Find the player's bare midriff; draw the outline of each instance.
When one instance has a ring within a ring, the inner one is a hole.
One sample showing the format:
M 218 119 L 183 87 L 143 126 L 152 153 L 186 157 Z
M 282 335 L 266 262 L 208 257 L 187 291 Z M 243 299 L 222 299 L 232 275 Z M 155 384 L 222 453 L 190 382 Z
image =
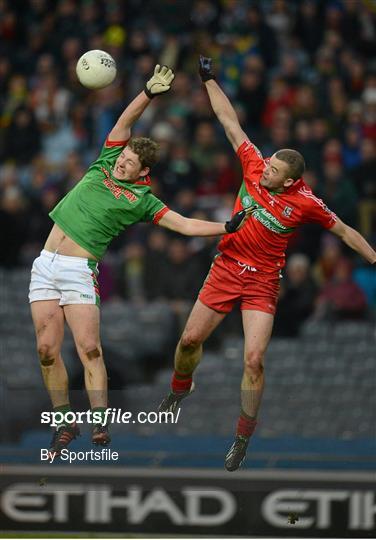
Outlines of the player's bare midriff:
M 65 233 L 58 225 L 54 224 L 54 225 L 48 237 L 44 246 L 45 250 L 62 255 L 79 257 L 97 260 L 97 258 L 92 254 L 78 244 Z

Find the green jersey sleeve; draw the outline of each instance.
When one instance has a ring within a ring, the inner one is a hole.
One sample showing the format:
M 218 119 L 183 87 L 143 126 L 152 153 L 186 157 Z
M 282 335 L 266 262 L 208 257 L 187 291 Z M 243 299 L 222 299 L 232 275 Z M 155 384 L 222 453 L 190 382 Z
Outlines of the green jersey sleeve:
M 128 140 L 120 141 L 109 141 L 107 138 L 97 159 L 90 165 L 89 170 L 99 164 L 101 165 L 105 162 L 112 167 L 115 164 L 116 160 L 128 142 Z
M 145 195 L 143 203 L 144 211 L 143 221 L 149 222 L 153 222 L 154 224 L 158 224 L 159 220 L 170 210 L 164 203 L 151 193 Z

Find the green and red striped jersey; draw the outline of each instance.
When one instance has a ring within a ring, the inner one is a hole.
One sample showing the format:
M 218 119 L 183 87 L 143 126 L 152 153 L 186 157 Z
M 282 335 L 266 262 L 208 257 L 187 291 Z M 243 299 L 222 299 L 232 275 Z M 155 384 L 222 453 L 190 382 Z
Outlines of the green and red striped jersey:
M 285 261 L 285 252 L 290 238 L 298 226 L 304 223 L 313 222 L 317 223 L 328 229 L 336 223 L 336 215 L 326 207 L 323 201 L 315 196 L 307 184 L 301 179 L 297 180 L 292 186 L 282 193 L 277 193 L 264 188 L 260 183 L 261 176 L 270 158 L 264 159 L 260 151 L 250 141 L 245 140 L 238 149 L 237 154 L 241 161 L 243 173 L 243 180 L 234 205 L 233 213 L 254 205 L 255 209 L 243 228 L 235 233 L 224 235 L 218 246 L 219 251 L 241 262 L 266 272 L 273 272 L 284 267 Z

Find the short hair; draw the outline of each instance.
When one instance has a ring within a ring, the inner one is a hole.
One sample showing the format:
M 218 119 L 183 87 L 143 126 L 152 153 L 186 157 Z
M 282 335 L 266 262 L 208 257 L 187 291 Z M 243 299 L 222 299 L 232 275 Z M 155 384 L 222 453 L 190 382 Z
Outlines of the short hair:
M 295 181 L 302 177 L 305 170 L 305 162 L 303 157 L 298 151 L 291 149 L 281 149 L 275 153 L 275 157 L 280 160 L 283 161 L 289 165 L 288 177 L 293 179 Z
M 137 154 L 142 167 L 143 168 L 147 167 L 151 168 L 155 165 L 158 160 L 158 144 L 149 138 L 141 137 L 136 138 L 131 138 L 127 145 L 130 150 Z

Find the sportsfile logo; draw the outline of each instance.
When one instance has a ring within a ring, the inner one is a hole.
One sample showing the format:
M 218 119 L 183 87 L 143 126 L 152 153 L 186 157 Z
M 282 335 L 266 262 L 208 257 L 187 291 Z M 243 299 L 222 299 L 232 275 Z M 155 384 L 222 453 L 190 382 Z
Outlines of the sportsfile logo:
M 65 413 L 57 411 L 43 411 L 41 414 L 41 424 L 48 424 L 52 427 L 56 427 L 60 424 L 69 424 L 86 422 L 90 424 L 99 424 L 103 426 L 110 424 L 138 424 L 143 424 L 170 423 L 177 424 L 180 413 L 180 408 L 175 413 L 169 412 L 158 412 L 153 411 L 145 412 L 141 411 L 135 415 L 129 411 L 122 411 L 122 409 L 112 408 L 107 408 L 103 413 L 89 410 L 76 412 L 70 411 Z

